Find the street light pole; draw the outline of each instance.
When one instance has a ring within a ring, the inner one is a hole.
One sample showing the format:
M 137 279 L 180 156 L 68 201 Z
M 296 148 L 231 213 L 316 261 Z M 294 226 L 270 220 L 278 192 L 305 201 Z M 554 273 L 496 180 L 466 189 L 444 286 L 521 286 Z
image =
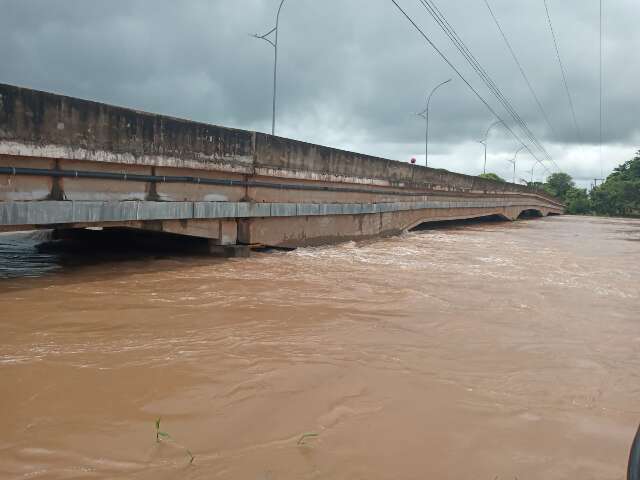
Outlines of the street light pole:
M 533 185 L 534 177 L 534 171 L 536 163 L 537 162 L 534 162 L 531 168 L 531 182 Z
M 484 148 L 484 155 L 483 174 L 486 174 L 487 152 L 487 146 L 488 136 L 492 128 L 497 125 L 503 123 L 501 120 L 498 120 L 490 124 L 485 133 L 485 135 L 483 139 L 478 141 L 479 143 L 483 144 Z
M 428 151 L 429 129 L 429 108 L 431 99 L 434 93 L 442 86 L 450 82 L 453 79 L 449 79 L 435 86 L 430 93 L 427 99 L 427 103 L 426 108 L 423 112 L 416 114 L 420 116 L 425 119 L 426 123 L 425 144 L 425 166 L 428 166 Z
M 275 27 L 263 35 L 254 34 L 253 38 L 261 39 L 269 43 L 274 49 L 273 85 L 272 106 L 272 127 L 271 134 L 275 135 L 276 104 L 277 86 L 277 73 L 278 51 L 278 37 L 279 17 L 285 0 L 282 0 L 277 11 Z M 273 33 L 274 39 L 273 41 L 269 38 Z
M 517 157 L 520 151 L 521 151 L 526 147 L 523 145 L 517 150 L 514 156 L 513 160 L 506 160 L 509 162 L 513 164 L 513 176 L 512 183 L 516 184 L 515 180 L 516 176 L 516 167 Z

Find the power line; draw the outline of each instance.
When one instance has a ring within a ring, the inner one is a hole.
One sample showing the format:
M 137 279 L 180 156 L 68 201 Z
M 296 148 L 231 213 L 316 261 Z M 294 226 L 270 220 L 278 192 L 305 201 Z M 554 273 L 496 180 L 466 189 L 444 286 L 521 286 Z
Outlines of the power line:
M 526 83 L 528 88 L 545 120 L 551 132 L 555 135 L 555 131 L 544 108 L 541 103 L 519 60 L 506 35 L 502 28 L 489 3 L 488 0 L 483 0 L 488 9 L 495 23 L 519 70 Z
M 425 0 L 420 0 L 420 2 L 454 44 L 459 51 L 480 77 L 488 88 L 501 103 L 507 111 L 520 126 L 530 141 L 538 148 L 551 160 L 551 158 L 532 133 L 526 124 L 518 114 L 510 103 L 504 96 L 495 83 L 473 55 L 454 29 L 449 23 L 434 2 L 427 3 Z
M 535 137 L 526 124 L 500 90 L 493 80 L 464 43 L 455 30 L 449 23 L 433 1 L 423 0 L 418 0 L 443 30 L 480 77 L 488 88 L 501 103 L 523 130 L 531 142 L 535 145 L 546 155 L 549 160 L 552 160 L 550 156 Z
M 470 53 L 464 44 L 454 32 L 449 37 L 454 43 L 458 49 L 468 60 L 493 94 L 499 99 L 505 108 L 518 123 L 518 118 L 517 114 L 510 106 L 499 90 L 478 63 L 470 60 L 467 57 Z M 504 121 L 488 104 L 460 73 L 442 53 L 433 44 L 424 34 L 424 33 L 406 13 L 400 7 L 394 0 L 394 3 L 429 42 L 456 72 L 483 102 L 498 119 L 500 119 L 510 133 L 523 145 L 525 145 L 521 139 L 511 128 L 506 125 Z M 445 18 L 443 22 L 438 15 L 434 18 L 445 32 L 451 33 L 451 28 Z M 547 168 L 527 146 L 527 151 L 549 172 Z M 525 127 L 525 133 L 535 146 L 536 140 L 532 136 L 531 131 L 527 132 Z M 425 8 L 430 7 L 420 0 Z M 543 152 L 550 158 L 546 151 Z
M 521 145 L 525 145 L 528 152 L 550 173 L 548 169 L 536 156 L 531 150 L 521 139 L 504 121 L 500 116 L 482 96 L 469 82 L 447 57 L 433 42 L 417 24 L 397 2 L 396 0 L 391 0 L 394 5 L 428 43 L 449 66 L 494 116 L 503 123 L 505 127 Z
M 567 78 L 564 66 L 561 58 L 558 44 L 554 28 L 552 23 L 547 1 L 548 0 L 543 0 L 548 24 L 553 40 L 557 59 L 559 64 L 566 93 L 572 116 L 578 139 L 582 142 L 581 135 L 576 116 L 572 98 L 568 84 Z
M 526 123 L 520 116 L 512 105 L 489 75 L 459 36 L 455 30 L 449 23 L 446 18 L 438 8 L 434 1 L 430 0 L 418 0 L 450 39 L 454 45 L 476 72 L 487 87 L 500 102 L 514 120 L 521 128 L 529 140 L 560 170 L 558 166 L 546 150 L 540 143 L 531 131 Z
M 600 0 L 599 3 L 599 158 L 601 173 L 600 177 L 604 177 L 603 173 L 602 150 L 603 128 L 603 2 Z

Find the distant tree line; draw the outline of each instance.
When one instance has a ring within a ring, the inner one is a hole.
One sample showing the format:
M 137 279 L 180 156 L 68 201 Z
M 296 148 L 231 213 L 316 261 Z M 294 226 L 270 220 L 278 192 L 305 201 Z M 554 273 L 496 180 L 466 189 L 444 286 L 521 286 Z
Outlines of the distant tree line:
M 574 214 L 590 214 L 614 216 L 627 216 L 640 217 L 640 149 L 634 158 L 618 166 L 607 178 L 604 182 L 593 188 L 590 192 L 583 188 L 578 188 L 570 175 L 563 173 L 555 173 L 550 175 L 545 182 L 527 182 L 529 187 L 540 189 L 561 200 L 566 206 L 567 213 Z M 479 176 L 488 179 L 505 182 L 505 180 L 493 173 L 487 173 Z

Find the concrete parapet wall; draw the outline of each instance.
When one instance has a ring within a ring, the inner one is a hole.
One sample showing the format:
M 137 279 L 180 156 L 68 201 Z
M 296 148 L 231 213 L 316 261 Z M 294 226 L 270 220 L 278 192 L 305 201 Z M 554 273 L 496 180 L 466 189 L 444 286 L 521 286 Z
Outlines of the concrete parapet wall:
M 503 182 L 498 182 L 477 177 L 450 172 L 446 170 L 429 168 L 402 162 L 345 151 L 319 145 L 257 133 L 256 138 L 256 155 L 254 165 L 258 174 L 289 178 L 308 179 L 327 182 L 343 182 L 385 186 L 394 186 L 408 188 L 426 188 L 438 191 L 495 193 L 516 193 L 533 192 L 524 186 Z
M 137 111 L 79 99 L 0 84 L 0 153 L 32 157 L 54 158 L 130 164 L 227 170 L 248 173 L 252 173 L 254 133 L 250 132 L 220 127 Z
M 227 128 L 142 112 L 64 96 L 0 84 L 0 155 L 27 158 L 74 160 L 130 165 L 216 171 L 245 175 L 286 178 L 299 180 L 429 189 L 441 191 L 496 193 L 532 193 L 526 187 L 484 179 L 336 149 L 254 132 Z

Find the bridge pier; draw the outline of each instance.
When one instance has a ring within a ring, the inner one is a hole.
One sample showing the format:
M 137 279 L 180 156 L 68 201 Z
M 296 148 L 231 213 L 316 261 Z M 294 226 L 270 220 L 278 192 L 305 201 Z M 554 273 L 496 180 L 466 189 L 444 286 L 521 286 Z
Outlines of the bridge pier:
M 213 245 L 233 245 L 237 243 L 238 239 L 238 221 L 235 219 L 183 219 L 179 220 L 166 220 L 159 222 L 159 231 L 181 235 L 198 237 L 210 239 Z M 140 228 L 145 228 L 144 225 Z
M 249 245 L 219 245 L 211 241 L 210 240 L 209 247 L 209 253 L 214 256 L 226 258 L 247 258 L 250 256 L 251 248 Z

